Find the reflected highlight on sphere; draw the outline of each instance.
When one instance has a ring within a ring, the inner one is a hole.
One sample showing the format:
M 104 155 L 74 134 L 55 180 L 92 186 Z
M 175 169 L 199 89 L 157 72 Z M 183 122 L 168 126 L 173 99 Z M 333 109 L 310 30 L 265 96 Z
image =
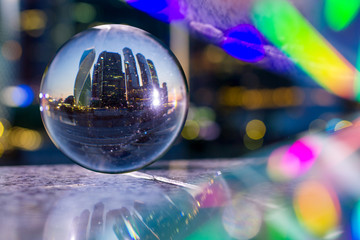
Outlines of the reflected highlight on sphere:
M 170 146 L 180 131 L 185 119 L 188 105 L 188 90 L 184 76 L 180 66 L 172 53 L 148 33 L 130 26 L 116 25 L 104 25 L 90 29 L 75 36 L 63 46 L 48 67 L 44 75 L 39 96 L 41 104 L 40 108 L 45 126 L 51 138 L 58 148 L 74 161 L 85 167 L 96 171 L 112 173 L 126 172 L 141 168 L 151 163 L 161 156 Z

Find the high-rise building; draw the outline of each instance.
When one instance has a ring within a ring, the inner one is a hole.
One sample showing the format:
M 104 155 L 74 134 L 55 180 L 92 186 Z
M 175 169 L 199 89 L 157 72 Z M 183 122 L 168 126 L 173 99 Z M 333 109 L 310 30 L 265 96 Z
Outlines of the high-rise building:
M 159 81 L 156 69 L 152 60 L 148 59 L 147 60 L 147 61 L 150 71 L 152 82 L 155 87 L 159 88 Z
M 168 103 L 168 94 L 167 83 L 165 82 L 163 82 L 161 92 L 162 90 L 161 95 L 161 100 L 163 104 L 166 103 Z
M 124 74 L 122 71 L 122 63 L 120 54 L 112 52 L 103 51 L 99 56 L 97 62 L 94 67 L 93 85 L 92 94 L 93 105 L 101 107 L 102 106 L 107 106 L 118 107 L 126 104 L 126 92 Z
M 149 107 L 158 107 L 167 103 L 168 99 L 167 85 L 164 81 L 160 87 L 160 85 L 157 73 L 153 62 L 140 53 L 136 54 L 137 61 L 139 66 L 142 82 L 142 84 L 140 84 L 134 56 L 131 49 L 127 48 L 123 48 L 124 58 L 123 64 L 120 54 L 115 52 L 109 52 L 105 51 L 101 52 L 96 63 L 94 65 L 92 84 L 91 85 L 90 70 L 95 58 L 95 50 L 91 49 L 85 50 L 80 61 L 79 71 L 75 82 L 74 97 L 76 104 L 102 108 L 106 107 L 123 108 L 127 108 L 140 110 Z M 124 73 L 122 69 L 124 64 Z M 154 101 L 154 95 L 157 98 Z
M 96 49 L 92 48 L 84 51 L 80 60 L 79 66 L 79 70 L 75 79 L 74 92 L 75 104 L 78 105 L 84 106 L 88 106 L 90 105 L 91 95 L 91 80 L 90 71 L 93 63 L 95 59 L 95 50 Z
M 140 70 L 141 77 L 142 81 L 142 86 L 147 88 L 150 86 L 152 86 L 152 80 L 150 71 L 149 66 L 145 57 L 141 53 L 137 53 L 136 55 Z
M 136 89 L 140 87 L 137 69 L 135 59 L 131 49 L 130 49 L 126 47 L 126 48 L 123 49 L 124 58 L 125 66 L 125 74 L 127 89 L 129 91 L 134 88 Z

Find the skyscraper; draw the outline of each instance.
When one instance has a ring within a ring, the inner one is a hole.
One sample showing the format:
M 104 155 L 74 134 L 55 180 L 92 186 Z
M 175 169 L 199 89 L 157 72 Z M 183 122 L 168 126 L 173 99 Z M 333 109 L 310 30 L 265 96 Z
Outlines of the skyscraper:
M 126 47 L 123 50 L 125 66 L 125 75 L 127 87 L 127 90 L 130 91 L 130 90 L 135 88 L 136 89 L 140 87 L 138 75 L 136 65 L 134 56 L 131 49 L 130 49 Z
M 138 63 L 140 68 L 140 72 L 142 81 L 142 86 L 147 87 L 152 86 L 152 82 L 150 70 L 146 59 L 141 53 L 137 53 L 136 55 Z
M 162 91 L 161 94 L 161 100 L 163 104 L 166 103 L 168 103 L 168 94 L 167 83 L 165 82 L 163 82 L 161 90 Z
M 121 55 L 116 52 L 109 52 L 105 51 L 101 52 L 96 63 L 94 65 L 92 85 L 89 72 L 94 61 L 95 57 L 95 50 L 91 49 L 85 50 L 80 61 L 79 71 L 75 82 L 74 97 L 76 104 L 98 108 L 116 108 L 140 110 L 150 107 L 158 107 L 167 103 L 168 99 L 167 85 L 164 81 L 160 87 L 158 76 L 153 62 L 140 53 L 135 54 L 137 59 L 141 75 L 142 85 L 139 81 L 139 75 L 137 71 L 136 62 L 132 50 L 127 47 L 123 49 L 124 57 L 124 63 L 122 63 Z M 124 67 L 125 74 L 121 69 Z M 157 98 L 154 100 L 154 95 Z
M 112 52 L 103 51 L 99 56 L 97 62 L 94 67 L 93 87 L 92 92 L 92 96 L 94 104 L 100 107 L 103 106 L 110 106 L 117 107 L 126 104 L 126 94 L 124 74 L 122 71 L 122 65 L 121 58 L 120 54 Z
M 156 69 L 152 60 L 148 59 L 147 60 L 147 61 L 150 71 L 152 81 L 153 85 L 157 88 L 159 88 L 159 81 Z
M 74 92 L 75 104 L 78 105 L 84 106 L 88 106 L 90 105 L 91 93 L 91 81 L 90 70 L 94 61 L 95 57 L 95 50 L 96 49 L 92 48 L 84 51 L 80 60 L 79 66 L 79 70 L 75 79 Z

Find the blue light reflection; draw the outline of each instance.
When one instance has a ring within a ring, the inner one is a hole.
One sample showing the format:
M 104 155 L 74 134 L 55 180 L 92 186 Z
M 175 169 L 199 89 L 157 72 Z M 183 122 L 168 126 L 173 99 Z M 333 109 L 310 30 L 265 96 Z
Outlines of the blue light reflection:
M 247 24 L 242 24 L 230 29 L 225 32 L 225 37 L 223 41 L 220 46 L 230 55 L 240 60 L 248 62 L 257 62 L 261 60 L 265 57 L 265 52 L 263 44 L 262 37 L 260 33 L 254 26 Z
M 151 1 L 145 0 L 126 0 L 127 3 L 131 6 L 146 13 L 159 20 L 166 22 L 170 22 L 174 20 L 180 20 L 184 18 L 184 15 L 180 12 L 180 8 L 178 0 L 155 0 Z

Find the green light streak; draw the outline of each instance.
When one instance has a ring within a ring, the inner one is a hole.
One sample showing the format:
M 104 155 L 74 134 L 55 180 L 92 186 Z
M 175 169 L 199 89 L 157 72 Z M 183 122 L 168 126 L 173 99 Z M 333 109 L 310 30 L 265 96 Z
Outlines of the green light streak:
M 229 240 L 231 239 L 229 235 L 227 233 L 223 226 L 222 219 L 221 215 L 216 214 L 212 219 L 208 221 L 198 228 L 193 233 L 184 239 L 187 240 L 210 239 L 213 240 Z
M 305 231 L 305 230 L 297 220 L 296 222 L 296 217 L 291 209 L 283 208 L 276 208 L 278 209 L 273 209 L 267 212 L 265 216 L 265 224 L 267 232 L 267 240 L 295 240 L 314 239 L 309 233 Z
M 360 1 L 358 0 L 326 0 L 325 3 L 325 18 L 327 22 L 332 29 L 336 31 L 340 31 L 344 29 L 351 23 L 358 13 L 360 8 Z

